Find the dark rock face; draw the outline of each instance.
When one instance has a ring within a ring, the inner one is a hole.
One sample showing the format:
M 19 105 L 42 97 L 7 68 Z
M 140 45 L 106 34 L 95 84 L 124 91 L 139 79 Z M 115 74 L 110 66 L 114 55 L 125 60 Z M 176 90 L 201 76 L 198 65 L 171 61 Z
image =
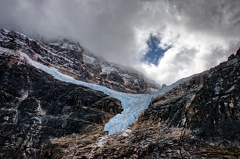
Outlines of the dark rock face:
M 80 85 L 77 85 L 66 83 L 53 79 L 53 77 L 27 64 L 24 60 L 21 60 L 18 53 L 11 52 L 10 50 L 0 50 L 0 135 L 0 158 L 40 158 L 44 156 L 44 151 L 50 144 L 49 139 L 52 139 L 74 134 L 82 135 L 94 131 L 99 128 L 102 129 L 104 124 L 112 117 L 122 111 L 121 104 L 119 100 L 112 98 L 102 92 L 93 90 Z
M 17 32 L 0 29 L 0 47 L 7 48 L 13 50 L 21 50 L 28 55 L 33 59 L 45 65 L 51 66 L 56 68 L 62 72 L 80 80 L 105 86 L 112 89 L 123 92 L 136 93 L 148 93 L 152 91 L 157 90 L 160 88 L 157 84 L 144 81 L 144 78 L 136 73 L 121 69 L 121 68 L 113 64 L 107 62 L 95 56 L 91 53 L 87 51 L 78 43 L 68 40 L 64 39 L 56 41 L 38 41 L 31 39 L 24 35 Z
M 225 145 L 236 145 L 240 146 L 240 135 L 240 117 L 239 119 L 240 111 L 240 63 L 239 58 L 234 58 L 212 69 L 195 77 L 191 80 L 176 88 L 165 95 L 157 98 L 151 103 L 153 103 L 146 111 L 144 116 L 145 120 L 149 120 L 150 117 L 152 122 L 163 122 L 169 126 L 189 128 L 194 133 L 201 138 Z
M 240 59 L 236 54 L 226 62 L 222 63 L 216 67 L 211 69 L 196 76 L 162 96 L 156 97 L 140 118 L 137 124 L 148 126 L 153 126 L 155 130 L 159 131 L 159 127 L 162 127 L 160 131 L 167 131 L 173 134 L 178 131 L 171 129 L 179 129 L 179 138 L 174 137 L 170 141 L 169 137 L 157 139 L 155 145 L 150 144 L 147 146 L 153 150 L 149 151 L 146 151 L 147 155 L 150 155 L 150 158 L 157 154 L 160 155 L 157 152 L 161 146 L 158 144 L 168 144 L 172 147 L 170 155 L 181 157 L 217 157 L 215 158 L 222 157 L 229 155 L 233 157 L 240 156 L 240 135 L 240 97 Z M 172 151 L 177 148 L 183 152 L 181 154 L 176 151 Z M 148 132 L 147 134 L 154 136 L 156 132 Z M 141 130 L 139 125 L 135 133 L 139 132 Z M 209 149 L 208 155 L 206 152 L 202 152 L 205 149 Z M 159 135 L 166 136 L 166 132 L 163 134 L 159 132 Z M 144 151 L 143 149 L 139 148 L 139 153 Z M 138 142 L 148 142 L 145 140 L 141 140 Z M 162 150 L 162 154 L 166 153 L 166 150 Z
M 94 150 L 93 148 L 92 155 L 82 151 L 75 156 L 80 158 L 84 156 L 88 158 L 138 158 L 236 158 L 240 158 L 240 97 L 240 58 L 237 54 L 231 56 L 228 61 L 217 66 L 196 76 L 161 96 L 156 97 L 132 127 L 133 132 L 126 137 L 116 134 L 108 138 L 105 145 Z

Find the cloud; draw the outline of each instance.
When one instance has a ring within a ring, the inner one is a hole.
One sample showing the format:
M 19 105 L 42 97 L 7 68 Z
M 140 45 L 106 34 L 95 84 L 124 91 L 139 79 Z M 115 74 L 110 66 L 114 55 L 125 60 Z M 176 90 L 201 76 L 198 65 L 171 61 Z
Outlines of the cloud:
M 180 78 L 203 71 L 214 66 L 225 59 L 239 47 L 240 37 L 239 38 L 240 28 L 240 0 L 228 0 L 224 1 L 214 0 L 163 0 L 159 1 L 155 0 L 123 0 L 119 1 L 103 0 L 73 0 L 69 1 L 61 0 L 43 0 L 39 1 L 27 0 L 7 0 L 9 1 L 0 0 L 0 27 L 21 31 L 30 36 L 35 37 L 41 36 L 52 39 L 64 36 L 79 41 L 85 47 L 93 52 L 94 54 L 99 55 L 110 61 L 137 69 L 145 74 L 150 78 L 155 80 L 160 83 L 165 83 L 169 84 Z M 151 33 L 157 36 L 161 39 L 160 48 L 167 48 L 171 46 L 160 61 L 157 66 L 145 63 L 142 63 L 142 58 L 148 49 L 147 41 Z
M 240 31 L 239 22 L 240 22 L 238 6 L 240 6 L 240 1 L 189 1 L 185 0 L 181 1 L 173 1 L 168 2 L 167 13 L 171 13 L 170 19 L 162 31 L 156 30 L 161 38 L 162 45 L 171 45 L 171 48 L 166 52 L 164 57 L 159 62 L 158 66 L 156 67 L 152 65 L 143 64 L 142 66 L 149 77 L 155 78 L 158 81 L 169 84 L 182 77 L 197 73 L 214 66 L 220 62 L 226 60 L 227 56 L 234 52 L 239 46 L 240 39 L 237 33 Z M 160 76 L 156 76 L 157 73 Z

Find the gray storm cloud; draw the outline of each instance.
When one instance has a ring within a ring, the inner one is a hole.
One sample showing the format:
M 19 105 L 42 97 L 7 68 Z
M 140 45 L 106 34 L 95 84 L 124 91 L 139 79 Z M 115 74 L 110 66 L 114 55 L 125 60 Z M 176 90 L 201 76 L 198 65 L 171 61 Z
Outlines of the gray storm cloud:
M 213 66 L 224 60 L 240 46 L 240 0 L 158 0 L 101 0 L 72 0 L 68 1 L 64 0 L 0 0 L 0 27 L 19 31 L 33 37 L 43 36 L 45 38 L 53 39 L 61 37 L 67 37 L 79 41 L 86 48 L 90 50 L 95 54 L 104 57 L 106 60 L 137 69 L 149 77 L 160 83 L 170 83 L 185 76 L 200 72 Z M 152 33 L 161 39 L 160 47 L 172 46 L 159 62 L 158 66 L 148 64 L 141 62 L 141 58 L 148 49 L 146 43 L 150 33 Z

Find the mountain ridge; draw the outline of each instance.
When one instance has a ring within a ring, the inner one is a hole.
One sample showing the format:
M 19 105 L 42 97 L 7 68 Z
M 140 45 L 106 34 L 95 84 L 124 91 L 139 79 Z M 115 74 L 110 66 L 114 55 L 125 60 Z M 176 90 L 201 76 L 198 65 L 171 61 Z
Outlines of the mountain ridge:
M 228 61 L 222 63 L 215 67 L 196 75 L 167 92 L 154 98 L 148 107 L 131 127 L 132 132 L 128 133 L 128 135 L 114 134 L 105 140 L 105 144 L 101 147 L 95 149 L 87 148 L 93 150 L 91 154 L 81 149 L 76 157 L 80 157 L 94 158 L 99 156 L 103 156 L 107 158 L 179 158 L 221 158 L 236 159 L 240 157 L 240 145 L 239 141 L 240 119 L 240 48 L 236 53 L 229 56 Z
M 147 80 L 138 74 L 127 71 L 129 70 L 124 70 L 111 63 L 101 60 L 97 57 L 85 49 L 78 43 L 74 42 L 70 40 L 64 39 L 56 41 L 36 41 L 20 33 L 12 31 L 8 31 L 4 29 L 0 30 L 1 37 L 0 46 L 6 48 L 17 50 L 22 50 L 35 60 L 47 65 L 54 67 L 58 69 L 63 73 L 68 74 L 77 79 L 92 83 L 99 84 L 118 91 L 132 93 L 147 93 L 159 90 L 160 86 L 153 82 L 154 81 Z
M 73 71 L 90 68 L 89 74 L 95 71 L 99 73 L 108 73 L 115 67 L 101 67 L 101 72 L 98 68 L 102 61 L 95 62 L 95 57 L 89 53 L 80 55 L 76 52 L 78 46 L 70 43 L 49 43 L 49 45 L 40 45 L 35 41 L 25 37 L 18 33 L 1 30 L 0 39 L 0 122 L 0 158 L 136 158 L 235 158 L 239 158 L 240 154 L 240 126 L 240 48 L 236 53 L 229 56 L 228 61 L 221 63 L 217 66 L 201 73 L 180 80 L 169 86 L 162 87 L 160 91 L 155 91 L 148 94 L 131 94 L 136 92 L 125 93 L 116 91 L 108 87 L 82 81 Z M 112 79 L 118 83 L 122 82 L 119 72 Z M 80 58 L 80 60 L 74 62 L 74 58 Z M 105 77 L 110 78 L 111 72 Z M 84 64 L 90 64 L 85 68 Z
M 0 119 L 0 158 L 41 158 L 43 148 L 51 143 L 51 139 L 57 138 L 73 134 L 83 134 L 98 130 L 103 130 L 105 124 L 115 115 L 123 111 L 120 101 L 107 95 L 100 91 L 94 90 L 81 85 L 76 85 L 57 80 L 50 75 L 29 64 L 30 61 L 27 61 L 17 53 L 11 50 L 0 48 L 0 55 Z

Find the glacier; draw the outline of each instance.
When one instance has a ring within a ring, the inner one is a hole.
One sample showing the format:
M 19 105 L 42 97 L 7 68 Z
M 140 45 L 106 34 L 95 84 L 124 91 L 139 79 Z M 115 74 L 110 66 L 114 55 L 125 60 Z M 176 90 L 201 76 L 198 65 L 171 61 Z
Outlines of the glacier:
M 88 83 L 83 81 L 77 80 L 70 76 L 64 74 L 60 72 L 55 68 L 46 66 L 38 62 L 31 59 L 28 55 L 23 52 L 19 52 L 21 58 L 25 58 L 28 63 L 37 68 L 51 75 L 56 79 L 62 81 L 79 85 L 82 85 L 91 88 L 95 90 L 101 91 L 110 96 L 116 98 L 120 100 L 123 108 L 123 111 L 112 118 L 109 122 L 105 124 L 104 131 L 106 131 L 110 134 L 113 134 L 117 132 L 122 132 L 126 131 L 131 124 L 136 121 L 138 117 L 148 106 L 154 97 L 161 95 L 167 92 L 182 83 L 188 79 L 189 78 L 182 79 L 175 83 L 169 86 L 167 86 L 163 88 L 158 92 L 154 92 L 150 94 L 134 94 L 119 92 L 110 89 L 106 87 L 94 84 Z

